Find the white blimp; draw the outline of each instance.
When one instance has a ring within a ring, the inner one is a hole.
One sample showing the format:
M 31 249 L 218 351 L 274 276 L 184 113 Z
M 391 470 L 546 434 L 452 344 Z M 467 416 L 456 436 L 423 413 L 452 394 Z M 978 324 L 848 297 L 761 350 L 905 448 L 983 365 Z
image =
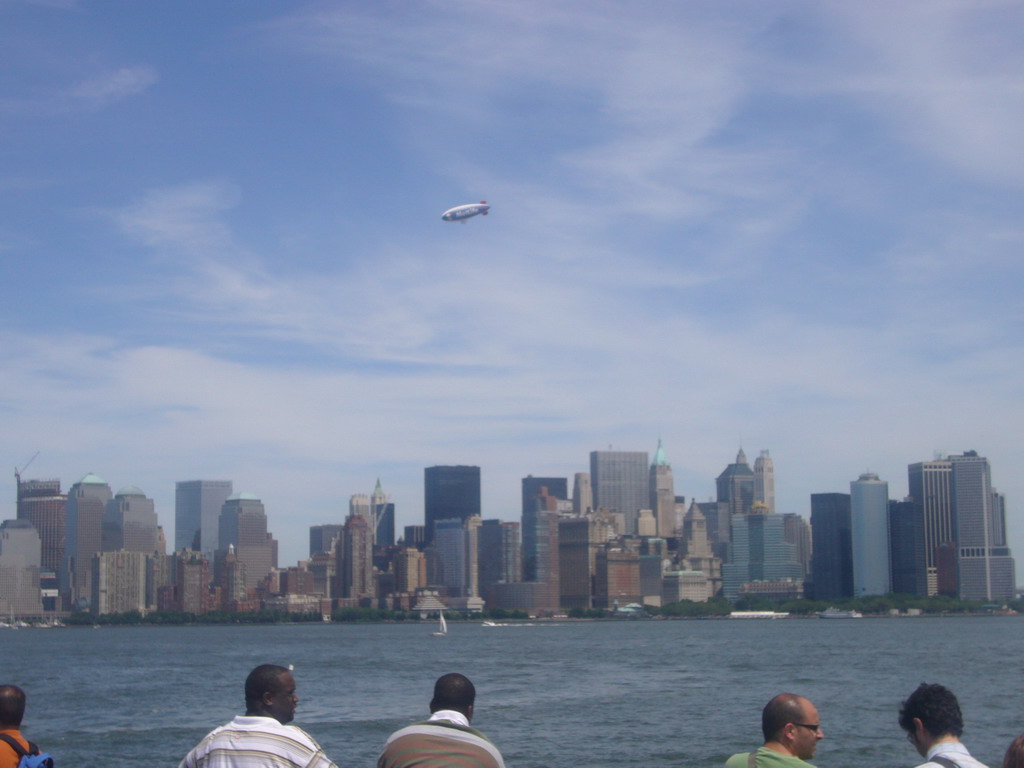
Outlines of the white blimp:
M 487 215 L 490 207 L 484 200 L 479 203 L 467 204 L 454 207 L 444 212 L 441 218 L 446 221 L 460 221 L 464 223 L 469 218 L 479 215 Z

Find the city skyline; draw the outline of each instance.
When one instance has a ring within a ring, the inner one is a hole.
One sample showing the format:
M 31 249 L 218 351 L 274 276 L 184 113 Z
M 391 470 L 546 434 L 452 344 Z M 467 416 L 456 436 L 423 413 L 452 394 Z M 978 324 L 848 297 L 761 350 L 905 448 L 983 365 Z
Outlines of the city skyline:
M 575 476 L 595 449 L 653 452 L 662 438 L 678 494 L 704 501 L 730 457 L 770 448 L 776 476 L 776 511 L 807 515 L 811 493 L 843 492 L 866 471 L 888 482 L 893 499 L 906 495 L 906 465 L 974 448 L 989 459 L 1006 504 L 1012 549 L 1024 553 L 1024 477 L 1015 472 L 1017 425 L 1024 422 L 1024 345 L 1019 308 L 1024 234 L 1023 55 L 1017 40 L 1024 7 L 1009 0 L 863 4 L 818 2 L 642 5 L 523 2 L 388 4 L 126 4 L 114 15 L 100 4 L 14 1 L 3 4 L 0 175 L 0 455 L 0 497 L 15 499 L 13 472 L 40 451 L 24 478 L 60 478 L 65 489 L 88 473 L 143 490 L 170 527 L 177 481 L 220 477 L 263 500 L 287 562 L 302 553 L 309 526 L 339 520 L 352 493 L 370 494 L 378 477 L 396 505 L 396 529 L 422 518 L 422 471 L 430 465 L 480 465 L 484 515 L 515 520 L 521 477 Z M 439 219 L 444 209 L 486 199 L 491 212 L 462 224 Z
M 523 512 L 524 501 L 523 490 L 527 485 L 532 488 L 538 480 L 565 480 L 568 497 L 572 500 L 571 485 L 567 482 L 576 472 L 564 476 L 538 476 L 533 473 L 522 474 L 511 494 L 513 501 L 502 511 L 491 511 L 486 502 L 486 467 L 464 464 L 460 465 L 431 465 L 419 469 L 419 488 L 414 489 L 411 508 L 397 501 L 388 484 L 378 477 L 374 482 L 394 508 L 396 540 L 401 537 L 405 526 L 426 524 L 425 498 L 426 478 L 433 472 L 477 470 L 473 482 L 479 477 L 481 498 L 480 515 L 483 519 L 498 519 L 504 522 L 518 522 Z M 310 527 L 332 525 L 342 526 L 350 514 L 353 497 L 370 498 L 363 489 L 338 492 L 338 505 L 333 518 L 321 520 L 303 516 L 287 515 L 289 523 L 285 525 L 287 502 L 276 514 L 260 494 L 242 490 L 234 495 L 258 499 L 266 509 L 268 531 L 281 543 L 279 560 L 282 565 L 292 564 L 308 558 Z M 44 483 L 56 479 L 64 492 L 81 482 L 92 483 L 101 482 L 115 494 L 129 489 L 142 492 L 149 500 L 155 500 L 158 495 L 132 484 L 115 484 L 92 472 L 74 481 L 33 475 L 31 467 L 22 477 L 22 482 Z M 888 490 L 888 500 L 901 501 L 909 495 L 909 476 L 921 462 L 912 461 L 905 464 L 902 473 L 889 478 L 873 472 L 867 474 L 879 477 Z M 812 491 L 799 509 L 779 508 L 778 514 L 796 514 L 811 522 L 813 508 L 812 497 L 847 494 L 854 482 L 864 477 L 862 472 L 860 478 L 852 477 L 838 488 Z M 176 529 L 175 507 L 173 500 L 170 510 L 164 511 L 158 502 L 154 505 L 158 520 L 168 542 L 175 542 L 178 536 Z M 692 502 L 707 502 L 716 499 L 716 477 L 708 479 L 713 491 L 703 498 L 683 492 L 677 485 L 676 494 L 685 497 L 687 509 Z M 1012 550 L 1017 533 L 1012 503 L 1008 503 L 1006 538 Z M 659 456 L 670 465 L 676 474 L 671 451 L 662 447 L 659 440 L 658 450 L 647 459 L 652 467 Z M 172 484 L 176 490 L 181 486 L 201 482 L 231 485 L 231 480 L 212 481 L 198 478 L 187 481 L 176 481 Z M 734 467 L 736 459 L 746 459 L 745 452 L 741 447 L 739 455 L 723 460 L 724 474 Z M 1005 497 L 998 479 L 1002 476 L 997 465 L 992 488 Z M 948 454 L 943 454 L 941 458 L 934 457 L 924 460 L 925 464 L 948 462 Z M 12 501 L 10 519 L 16 516 Z M 590 462 L 596 452 L 590 451 Z M 581 471 L 590 476 L 585 467 Z M 639 454 L 645 451 L 627 451 Z M 172 490 L 172 500 L 177 494 Z

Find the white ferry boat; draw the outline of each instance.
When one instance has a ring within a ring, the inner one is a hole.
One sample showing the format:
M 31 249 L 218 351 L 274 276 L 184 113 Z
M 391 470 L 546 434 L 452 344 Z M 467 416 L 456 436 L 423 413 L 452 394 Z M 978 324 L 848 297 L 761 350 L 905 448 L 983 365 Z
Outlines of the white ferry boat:
M 817 613 L 818 618 L 827 619 L 851 619 L 862 618 L 863 614 L 854 610 L 842 610 L 834 607 L 831 607 L 826 610 Z

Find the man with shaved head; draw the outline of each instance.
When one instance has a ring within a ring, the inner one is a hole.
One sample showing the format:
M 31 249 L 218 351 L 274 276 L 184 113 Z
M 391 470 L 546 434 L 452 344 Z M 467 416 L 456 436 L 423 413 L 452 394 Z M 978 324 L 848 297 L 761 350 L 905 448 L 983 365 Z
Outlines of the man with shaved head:
M 20 729 L 26 706 L 26 696 L 24 690 L 14 684 L 2 684 L 0 688 L 0 741 L 4 742 L 0 747 L 0 768 L 17 768 L 24 754 L 35 755 L 39 754 L 39 748 L 21 734 Z M 48 764 L 52 767 L 52 759 Z
M 735 754 L 726 761 L 726 768 L 800 768 L 810 765 L 807 761 L 813 757 L 818 742 L 824 737 L 817 709 L 809 700 L 791 693 L 782 693 L 773 698 L 765 707 L 762 713 L 762 728 L 764 743 L 756 752 Z
M 279 665 L 263 664 L 253 669 L 247 677 L 244 687 L 246 714 L 237 716 L 230 722 L 213 730 L 181 760 L 179 768 L 338 768 L 325 755 L 320 746 L 305 731 L 288 724 L 293 720 L 298 700 L 294 677 L 290 669 Z
M 435 683 L 434 694 L 429 706 L 431 713 L 429 720 L 413 724 L 397 731 L 389 737 L 378 760 L 377 768 L 445 768 L 456 765 L 466 768 L 504 768 L 503 759 L 498 749 L 480 732 L 470 727 L 474 711 L 475 687 L 467 677 L 456 672 L 441 676 Z

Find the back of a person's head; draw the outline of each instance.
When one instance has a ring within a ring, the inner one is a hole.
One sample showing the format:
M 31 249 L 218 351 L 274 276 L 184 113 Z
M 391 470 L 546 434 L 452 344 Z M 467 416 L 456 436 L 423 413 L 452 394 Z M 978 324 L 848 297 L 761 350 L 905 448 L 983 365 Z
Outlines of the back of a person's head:
M 26 705 L 26 696 L 24 691 L 16 685 L 6 684 L 0 686 L 0 727 L 18 729 L 22 722 Z
M 963 730 L 962 714 L 956 697 L 950 690 L 941 685 L 922 683 L 902 704 L 899 716 L 899 726 L 908 733 L 914 733 L 914 718 L 919 719 L 928 733 L 935 738 L 950 734 L 959 738 Z
M 1024 735 L 1020 735 L 1014 739 L 1006 751 L 1002 764 L 1002 768 L 1024 768 Z
M 277 691 L 281 675 L 290 671 L 282 666 L 270 664 L 264 664 L 253 669 L 249 674 L 245 682 L 245 698 L 247 711 L 255 711 L 260 707 L 264 693 Z
M 435 683 L 433 697 L 430 704 L 430 708 L 432 712 L 445 709 L 452 710 L 467 714 L 475 701 L 475 688 L 472 682 L 466 677 L 458 673 L 449 673 L 439 678 Z
M 762 712 L 762 731 L 765 742 L 776 740 L 786 725 L 792 722 L 801 722 L 803 713 L 802 697 L 791 693 L 780 693 L 767 703 Z

